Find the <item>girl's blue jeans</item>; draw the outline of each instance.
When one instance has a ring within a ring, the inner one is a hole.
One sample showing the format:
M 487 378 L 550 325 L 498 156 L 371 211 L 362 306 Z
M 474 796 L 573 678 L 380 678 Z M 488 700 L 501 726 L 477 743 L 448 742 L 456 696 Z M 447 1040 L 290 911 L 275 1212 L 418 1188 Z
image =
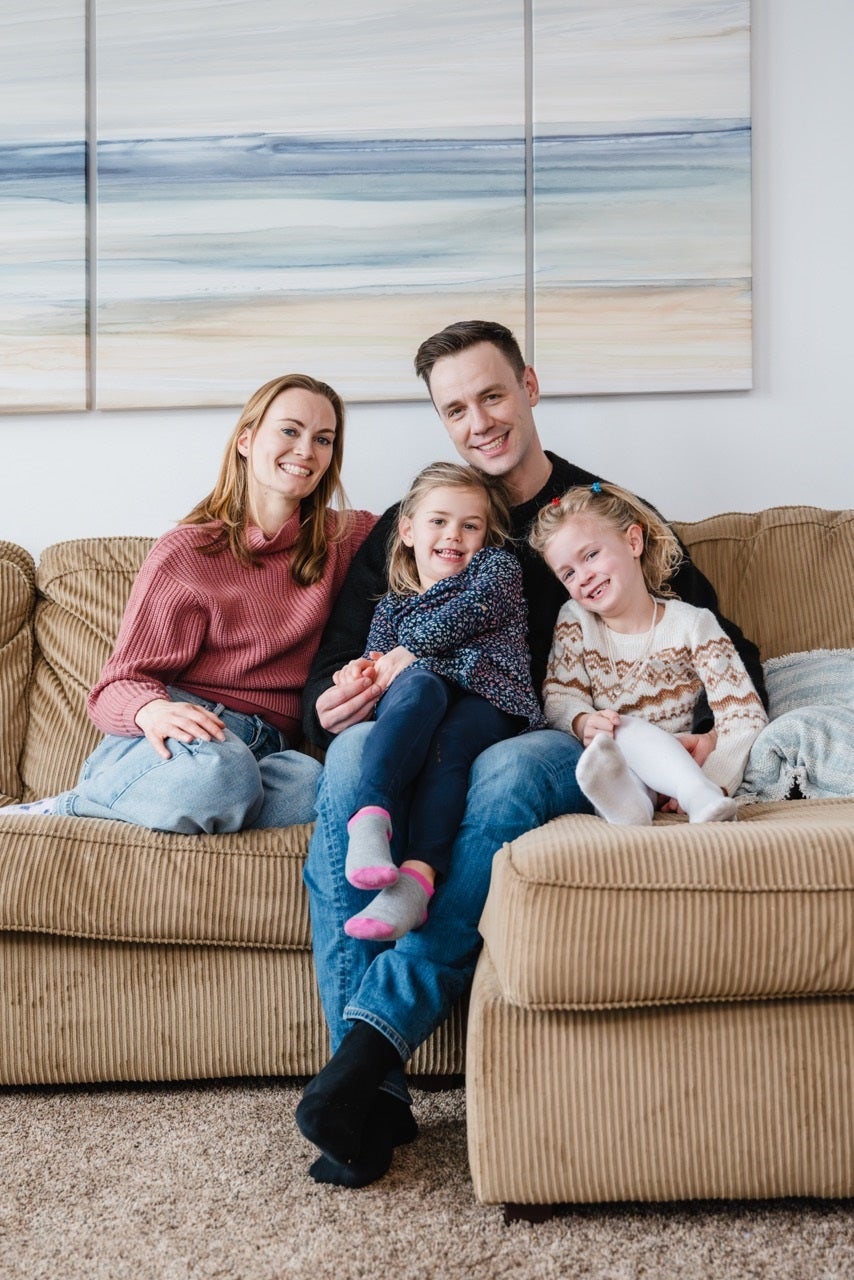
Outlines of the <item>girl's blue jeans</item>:
M 393 827 L 400 834 L 397 846 L 406 858 L 421 860 L 443 876 L 447 874 L 451 849 L 463 816 L 471 764 L 488 747 L 519 732 L 523 720 L 501 710 L 481 696 L 467 692 L 428 669 L 410 665 L 397 676 L 377 704 L 374 730 L 368 736 L 362 757 L 362 773 L 355 807 L 381 806 L 391 814 Z
M 304 873 L 310 897 L 313 948 L 319 988 L 334 1052 L 354 1019 L 368 1022 L 393 1042 L 403 1061 L 441 1024 L 468 987 L 480 949 L 478 925 L 489 886 L 493 855 L 503 844 L 563 813 L 593 812 L 574 780 L 581 743 L 556 729 L 532 731 L 491 746 L 473 762 L 463 820 L 452 849 L 448 874 L 437 886 L 425 924 L 391 944 L 352 939 L 342 931 L 344 922 L 368 902 L 365 892 L 348 885 L 344 873 L 348 818 L 353 811 L 364 745 L 375 726 L 368 721 L 343 731 L 331 743 L 318 793 L 318 817 Z M 389 1076 L 383 1087 L 402 1099 L 409 1098 L 402 1070 Z
M 320 764 L 309 756 L 289 748 L 282 734 L 260 717 L 233 711 L 220 704 L 170 687 L 170 698 L 204 706 L 220 716 L 226 726 L 225 742 L 196 740 L 188 744 L 167 738 L 170 760 L 159 756 L 144 737 L 106 736 L 84 763 L 76 788 L 57 797 L 55 813 L 122 820 L 155 830 L 188 834 L 233 832 L 248 828 L 278 827 L 313 821 Z

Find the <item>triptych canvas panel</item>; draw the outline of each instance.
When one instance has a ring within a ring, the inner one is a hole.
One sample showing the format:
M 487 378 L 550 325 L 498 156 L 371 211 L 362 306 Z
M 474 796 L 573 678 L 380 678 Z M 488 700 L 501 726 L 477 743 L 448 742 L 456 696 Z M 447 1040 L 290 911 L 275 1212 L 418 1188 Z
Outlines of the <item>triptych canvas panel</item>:
M 54 410 L 86 408 L 88 392 L 87 307 L 86 102 L 85 0 L 7 0 L 0 15 L 0 410 Z
M 749 5 L 740 1 L 684 4 L 673 0 L 613 0 L 597 5 L 587 0 L 534 0 L 533 52 L 534 260 L 535 358 L 541 381 L 550 392 L 601 393 L 742 389 L 751 386 L 751 302 Z
M 98 283 L 98 398 L 101 405 L 238 403 L 267 377 L 299 368 L 325 378 L 350 399 L 403 399 L 419 394 L 411 363 L 418 340 L 454 317 L 491 309 L 524 329 L 524 44 L 519 0 L 496 0 L 488 6 L 437 0 L 426 7 L 418 0 L 325 0 L 306 9 L 265 0 L 130 8 L 119 0 L 98 0 L 99 166 Z

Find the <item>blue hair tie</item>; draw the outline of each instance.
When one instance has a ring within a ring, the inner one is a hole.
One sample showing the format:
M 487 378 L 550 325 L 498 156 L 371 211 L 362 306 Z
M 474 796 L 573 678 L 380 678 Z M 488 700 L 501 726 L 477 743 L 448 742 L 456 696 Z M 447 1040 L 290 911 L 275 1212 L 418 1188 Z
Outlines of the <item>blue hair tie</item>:
M 592 493 L 597 494 L 601 494 L 602 490 L 600 482 L 596 481 L 597 482 L 592 483 L 590 487 Z

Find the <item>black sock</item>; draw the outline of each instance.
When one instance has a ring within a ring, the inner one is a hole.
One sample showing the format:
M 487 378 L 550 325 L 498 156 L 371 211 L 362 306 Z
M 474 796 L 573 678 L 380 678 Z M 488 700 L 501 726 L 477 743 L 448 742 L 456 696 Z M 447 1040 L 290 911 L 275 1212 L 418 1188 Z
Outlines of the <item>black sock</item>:
M 364 1021 L 357 1019 L 324 1069 L 308 1083 L 296 1111 L 296 1122 L 304 1136 L 334 1161 L 345 1164 L 357 1158 L 361 1152 L 364 1129 L 380 1085 L 390 1070 L 401 1065 L 402 1059 L 390 1041 L 381 1033 Z
M 346 1163 L 339 1162 L 326 1155 L 319 1156 L 310 1167 L 309 1172 L 315 1182 L 352 1188 L 364 1187 L 380 1178 L 390 1168 L 394 1147 L 413 1141 L 418 1133 L 418 1127 L 408 1103 L 381 1089 L 368 1113 L 362 1149 L 356 1158 Z

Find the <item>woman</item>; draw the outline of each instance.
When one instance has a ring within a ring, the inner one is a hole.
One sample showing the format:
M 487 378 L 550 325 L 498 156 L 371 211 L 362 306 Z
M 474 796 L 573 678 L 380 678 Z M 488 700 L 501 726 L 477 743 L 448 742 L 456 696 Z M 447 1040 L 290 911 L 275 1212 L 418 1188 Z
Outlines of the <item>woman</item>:
M 281 826 L 313 820 L 319 763 L 299 751 L 302 690 L 333 601 L 353 556 L 376 521 L 371 513 L 332 511 L 329 502 L 345 500 L 340 480 L 345 407 L 331 387 L 308 376 L 292 373 L 268 382 L 251 396 L 230 438 L 214 490 L 152 548 L 134 584 L 113 653 L 88 699 L 89 715 L 106 737 L 85 763 L 75 789 L 33 804 L 6 807 L 1 813 L 30 812 L 114 818 L 165 831 L 189 833 L 234 831 L 247 827 Z

